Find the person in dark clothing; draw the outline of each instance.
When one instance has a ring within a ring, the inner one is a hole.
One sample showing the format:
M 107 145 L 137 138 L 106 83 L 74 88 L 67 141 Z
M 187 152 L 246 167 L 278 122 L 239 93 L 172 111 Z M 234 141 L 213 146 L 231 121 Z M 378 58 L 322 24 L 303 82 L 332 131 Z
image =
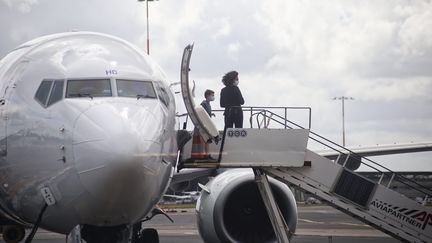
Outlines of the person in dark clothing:
M 216 116 L 212 113 L 212 109 L 210 103 L 210 102 L 215 100 L 214 93 L 214 91 L 207 89 L 204 94 L 205 100 L 202 101 L 201 105 L 206 111 L 209 115 L 210 117 L 212 116 Z
M 239 80 L 237 71 L 230 71 L 223 76 L 222 81 L 225 86 L 221 91 L 220 96 L 220 106 L 225 108 L 224 115 L 225 119 L 225 128 L 231 128 L 235 126 L 237 128 L 243 128 L 243 114 L 241 106 L 245 103 L 241 93 L 240 89 L 238 88 Z
M 216 116 L 212 113 L 212 109 L 210 103 L 210 102 L 215 100 L 214 93 L 214 91 L 212 90 L 207 89 L 204 94 L 205 100 L 202 101 L 201 105 L 206 111 L 210 117 L 212 116 Z M 204 152 L 206 156 L 204 158 L 210 160 L 214 158 L 209 155 L 209 144 L 207 143 L 201 138 L 201 143 L 204 143 Z

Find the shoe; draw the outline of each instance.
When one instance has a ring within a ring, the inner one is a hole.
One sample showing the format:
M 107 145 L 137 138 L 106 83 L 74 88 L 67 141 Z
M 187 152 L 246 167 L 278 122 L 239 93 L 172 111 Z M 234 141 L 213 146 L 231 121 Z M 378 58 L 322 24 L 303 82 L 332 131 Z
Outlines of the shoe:
M 211 156 L 212 155 L 208 155 L 203 158 L 206 160 L 217 160 Z

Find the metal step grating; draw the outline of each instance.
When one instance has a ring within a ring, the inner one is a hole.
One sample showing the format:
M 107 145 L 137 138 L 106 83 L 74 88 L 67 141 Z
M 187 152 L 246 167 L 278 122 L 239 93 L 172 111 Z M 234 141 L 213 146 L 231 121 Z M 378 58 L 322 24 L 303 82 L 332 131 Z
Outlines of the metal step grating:
M 359 205 L 365 207 L 367 206 L 369 199 L 373 192 L 375 187 L 375 183 L 365 178 L 355 174 L 344 168 L 334 187 L 333 192 L 334 193 Z

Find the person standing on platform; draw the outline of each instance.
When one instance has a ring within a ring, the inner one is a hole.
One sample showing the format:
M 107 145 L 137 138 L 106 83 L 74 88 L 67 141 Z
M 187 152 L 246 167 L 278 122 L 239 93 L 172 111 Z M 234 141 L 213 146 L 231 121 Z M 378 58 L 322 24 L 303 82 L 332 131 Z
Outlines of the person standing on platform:
M 212 112 L 212 110 L 210 102 L 215 100 L 214 91 L 212 90 L 207 89 L 204 94 L 205 100 L 204 99 L 201 103 L 201 106 L 205 109 L 209 116 L 210 117 L 215 116 Z
M 225 108 L 224 114 L 225 128 L 233 128 L 235 125 L 235 128 L 243 128 L 243 112 L 241 106 L 245 103 L 241 92 L 238 86 L 239 82 L 238 71 L 230 71 L 223 76 L 222 81 L 225 86 L 220 93 L 220 106 Z
M 215 116 L 214 112 L 213 114 L 212 111 L 212 110 L 210 102 L 214 101 L 215 100 L 214 91 L 212 90 L 207 89 L 204 94 L 205 100 L 204 99 L 201 103 L 201 105 L 205 110 L 208 113 L 209 117 Z M 213 159 L 209 153 L 209 145 L 206 141 L 202 141 L 204 142 L 204 147 L 205 155 L 206 153 L 205 159 Z

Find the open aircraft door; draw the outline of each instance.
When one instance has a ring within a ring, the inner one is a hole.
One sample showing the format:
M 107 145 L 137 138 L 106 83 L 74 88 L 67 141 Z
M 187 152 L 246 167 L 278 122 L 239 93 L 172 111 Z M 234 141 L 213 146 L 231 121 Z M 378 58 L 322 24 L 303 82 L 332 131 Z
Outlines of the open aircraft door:
M 219 133 L 207 112 L 205 110 L 201 105 L 196 106 L 194 100 L 194 96 L 190 88 L 189 81 L 189 75 L 190 67 L 189 69 L 190 60 L 193 48 L 193 44 L 189 44 L 191 45 L 186 46 L 182 57 L 181 68 L 181 89 L 182 95 L 186 109 L 191 120 L 205 141 L 215 141 L 216 144 L 219 140 Z

